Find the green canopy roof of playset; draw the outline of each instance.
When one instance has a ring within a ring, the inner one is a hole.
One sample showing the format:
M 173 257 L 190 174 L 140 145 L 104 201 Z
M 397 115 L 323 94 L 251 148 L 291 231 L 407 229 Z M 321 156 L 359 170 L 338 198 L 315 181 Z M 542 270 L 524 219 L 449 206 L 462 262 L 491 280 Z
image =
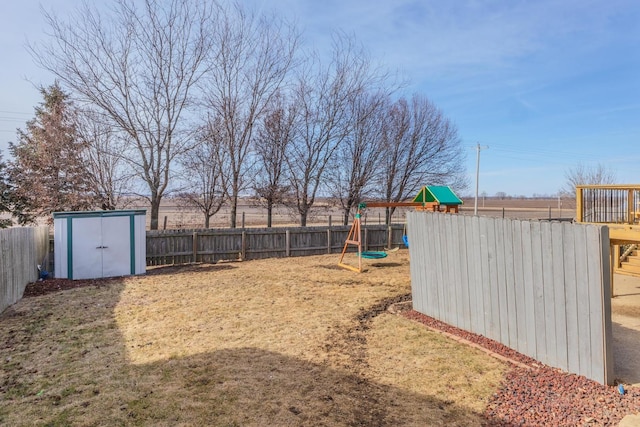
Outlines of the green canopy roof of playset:
M 413 202 L 428 203 L 437 203 L 441 205 L 460 205 L 464 202 L 447 186 L 423 186 L 413 200 Z

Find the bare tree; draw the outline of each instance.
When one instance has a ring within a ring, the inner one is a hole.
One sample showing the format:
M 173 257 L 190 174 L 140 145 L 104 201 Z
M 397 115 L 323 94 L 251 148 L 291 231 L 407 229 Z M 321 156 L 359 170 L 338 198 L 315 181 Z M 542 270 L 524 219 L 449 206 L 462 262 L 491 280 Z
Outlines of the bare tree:
M 209 3 L 196 0 L 144 0 L 141 6 L 132 0 L 116 0 L 112 15 L 103 16 L 87 3 L 66 21 L 50 13 L 44 13 L 50 28 L 51 38 L 50 44 L 31 48 L 36 63 L 51 72 L 82 101 L 87 102 L 111 120 L 112 124 L 128 136 L 134 145 L 136 155 L 127 159 L 148 188 L 147 197 L 151 206 L 151 229 L 157 229 L 159 206 L 170 182 L 172 161 L 188 146 L 189 136 L 184 130 L 181 119 L 190 101 L 191 90 L 205 70 L 204 63 L 211 46 L 209 35 L 212 24 L 212 7 Z
M 284 182 L 287 150 L 294 137 L 294 122 L 296 117 L 293 104 L 288 104 L 281 93 L 273 98 L 268 111 L 262 120 L 255 143 L 256 174 L 253 188 L 267 210 L 267 227 L 272 227 L 272 215 L 274 206 L 284 200 L 289 188 Z
M 389 108 L 388 119 L 383 136 L 384 140 L 383 167 L 385 171 L 381 179 L 382 197 L 386 202 L 399 202 L 412 196 L 424 185 L 450 185 L 456 190 L 461 190 L 467 187 L 464 165 L 464 158 L 456 127 L 425 96 L 415 95 L 408 101 L 402 97 Z M 395 208 L 388 208 L 386 218 L 388 223 Z
M 212 116 L 223 118 L 221 129 L 230 167 L 228 179 L 231 227 L 235 229 L 236 223 L 238 196 L 247 186 L 244 178 L 250 166 L 248 163 L 252 148 L 254 127 L 266 108 L 271 99 L 281 87 L 294 62 L 294 57 L 299 37 L 293 28 L 274 16 L 255 15 L 245 10 L 237 3 L 221 13 L 219 24 L 212 28 L 216 51 L 210 56 L 209 71 L 201 86 L 205 99 L 205 107 L 212 111 Z
M 600 163 L 594 166 L 587 166 L 582 163 L 578 163 L 575 167 L 568 169 L 565 173 L 566 184 L 559 192 L 569 195 L 575 195 L 576 186 L 581 185 L 591 185 L 614 184 L 617 180 L 616 172 L 613 170 Z
M 352 39 L 339 35 L 334 38 L 333 56 L 330 63 L 323 66 L 316 58 L 299 74 L 294 92 L 294 96 L 299 118 L 295 143 L 291 144 L 287 157 L 292 196 L 292 203 L 300 218 L 300 226 L 306 226 L 307 218 L 326 177 L 326 170 L 337 149 L 343 142 L 349 133 L 352 125 L 349 115 L 349 108 L 353 100 L 367 93 L 367 89 L 375 85 L 383 77 L 371 65 L 369 58 L 362 49 L 357 47 Z
M 184 171 L 186 180 L 191 191 L 182 192 L 178 195 L 187 205 L 196 209 L 204 215 L 204 222 L 205 228 L 210 228 L 210 220 L 222 207 L 226 199 L 227 188 L 226 177 L 229 173 L 223 169 L 229 163 L 224 148 L 221 126 L 215 126 L 216 121 L 212 120 L 208 126 L 200 130 L 198 137 L 198 144 L 191 150 L 185 153 L 180 163 Z
M 330 168 L 329 179 L 332 184 L 334 198 L 338 200 L 343 211 L 343 224 L 347 225 L 350 218 L 351 210 L 361 202 L 364 194 L 375 186 L 376 177 L 383 172 L 380 163 L 382 151 L 381 136 L 383 131 L 387 106 L 385 95 L 379 93 L 365 94 L 353 99 L 350 108 L 349 119 L 352 125 L 347 136 L 337 150 L 337 154 L 332 161 L 332 167 Z
M 95 111 L 86 110 L 79 113 L 76 123 L 78 138 L 82 141 L 85 148 L 81 154 L 87 173 L 90 188 L 95 195 L 96 203 L 104 210 L 112 210 L 126 206 L 129 202 L 126 198 L 132 191 L 131 184 L 133 177 L 126 161 L 130 145 L 128 135 L 118 132 Z

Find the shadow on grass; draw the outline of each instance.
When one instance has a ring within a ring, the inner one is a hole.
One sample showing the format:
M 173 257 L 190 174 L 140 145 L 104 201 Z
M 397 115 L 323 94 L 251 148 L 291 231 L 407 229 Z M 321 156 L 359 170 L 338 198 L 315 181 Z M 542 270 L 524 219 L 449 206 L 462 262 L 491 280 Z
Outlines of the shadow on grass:
M 126 285 L 114 280 L 107 286 L 50 294 L 21 301 L 0 316 L 0 359 L 3 363 L 0 379 L 0 423 L 8 425 L 216 425 L 259 426 L 272 425 L 317 426 L 479 425 L 480 416 L 446 398 L 421 395 L 342 370 L 257 348 L 222 349 L 184 357 L 177 355 L 168 359 L 146 364 L 133 364 L 128 361 L 128 347 L 152 346 L 154 343 L 125 343 L 113 312 Z
M 382 268 L 395 267 L 399 267 L 403 265 L 401 263 L 393 262 L 386 262 L 388 263 L 383 262 L 380 262 L 376 263 L 370 264 L 371 267 Z
M 309 426 L 327 425 L 350 426 L 453 425 L 473 425 L 479 422 L 479 416 L 445 399 L 420 395 L 338 370 L 257 348 L 241 348 L 213 352 L 128 368 L 140 388 L 136 396 L 127 403 L 127 417 L 131 419 L 200 425 L 253 425 L 257 426 L 276 425 Z
M 333 270 L 344 270 L 343 267 L 339 266 L 336 261 L 336 264 L 331 264 L 328 265 L 326 264 L 314 266 L 316 267 L 324 269 Z
M 228 270 L 238 268 L 230 263 L 215 264 L 201 263 L 196 264 L 170 265 L 166 266 L 148 267 L 146 274 L 151 276 L 155 275 L 170 274 L 176 274 L 198 272 L 204 272 Z

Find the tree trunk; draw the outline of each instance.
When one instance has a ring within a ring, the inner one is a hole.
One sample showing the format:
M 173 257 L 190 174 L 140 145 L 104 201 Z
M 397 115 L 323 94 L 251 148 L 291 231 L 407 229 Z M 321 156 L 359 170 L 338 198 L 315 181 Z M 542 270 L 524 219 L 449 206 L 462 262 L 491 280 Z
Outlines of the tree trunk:
M 270 228 L 272 227 L 272 217 L 273 203 L 270 199 L 267 203 L 267 227 Z
M 230 221 L 230 228 L 231 228 L 235 229 L 237 225 L 237 217 L 236 219 L 237 213 L 237 195 L 234 195 L 231 199 Z
M 302 227 L 306 227 L 307 223 L 307 217 L 308 211 L 307 211 L 300 213 L 300 224 Z
M 345 207 L 344 212 L 343 225 L 346 226 L 348 225 L 349 221 L 349 217 L 350 209 L 346 208 Z
M 210 226 L 210 216 L 207 214 L 205 214 L 205 227 L 207 230 Z
M 161 197 L 155 196 L 157 197 L 152 198 L 151 203 L 151 209 L 150 226 L 150 230 L 157 230 L 158 228 L 159 207 L 160 205 Z
M 393 214 L 395 210 L 395 207 L 390 207 L 386 208 L 386 225 L 391 225 L 392 219 Z

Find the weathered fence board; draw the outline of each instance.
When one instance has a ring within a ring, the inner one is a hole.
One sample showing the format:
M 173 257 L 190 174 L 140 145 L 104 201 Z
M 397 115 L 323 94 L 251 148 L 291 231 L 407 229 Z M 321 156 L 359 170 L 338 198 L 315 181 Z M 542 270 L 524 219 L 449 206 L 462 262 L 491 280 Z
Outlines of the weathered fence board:
M 608 228 L 591 225 L 529 221 L 417 212 L 408 212 L 413 302 L 414 309 L 450 324 L 493 339 L 547 364 L 605 383 L 613 382 L 613 363 L 611 347 L 609 240 Z
M 47 256 L 49 248 L 49 227 L 17 227 L 0 230 L 0 312 L 21 299 L 27 284 L 38 279 L 37 265 L 44 264 L 42 268 L 47 269 Z
M 233 259 L 254 259 L 295 256 L 317 255 L 331 253 L 340 253 L 349 232 L 350 226 L 336 226 L 332 227 L 292 227 L 228 229 L 176 230 L 147 231 L 146 248 L 147 265 L 181 264 L 195 262 L 214 262 Z M 394 224 L 389 227 L 385 225 L 371 225 L 363 226 L 363 237 L 365 250 L 380 250 L 386 247 L 402 245 L 403 224 Z

